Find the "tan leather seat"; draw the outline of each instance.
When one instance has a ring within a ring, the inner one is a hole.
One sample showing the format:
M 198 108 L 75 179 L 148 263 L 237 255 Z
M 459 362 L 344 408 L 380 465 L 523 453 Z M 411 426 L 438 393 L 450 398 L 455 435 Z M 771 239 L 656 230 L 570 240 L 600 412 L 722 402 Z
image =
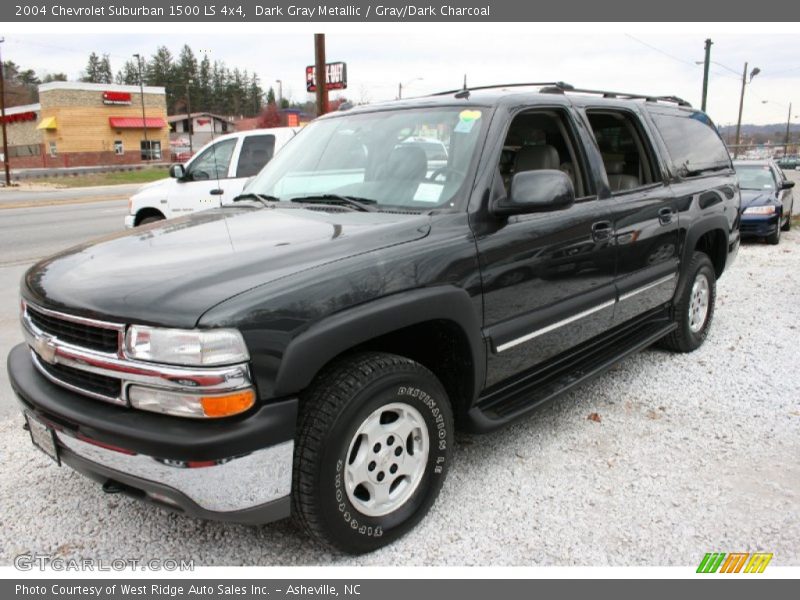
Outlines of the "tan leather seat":
M 612 192 L 629 190 L 634 189 L 640 186 L 638 177 L 624 173 L 625 161 L 604 157 L 604 163 L 609 183 L 609 186 Z
M 558 152 L 552 145 L 536 145 L 534 146 L 524 146 L 518 150 L 515 157 L 514 169 L 514 173 L 531 170 L 552 169 L 559 169 L 560 163 Z

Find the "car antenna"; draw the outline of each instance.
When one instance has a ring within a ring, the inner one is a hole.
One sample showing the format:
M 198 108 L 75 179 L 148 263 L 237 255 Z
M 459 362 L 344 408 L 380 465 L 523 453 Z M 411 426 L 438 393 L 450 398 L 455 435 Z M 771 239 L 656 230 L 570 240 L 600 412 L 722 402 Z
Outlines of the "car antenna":
M 465 98 L 469 98 L 470 92 L 467 86 L 467 76 L 468 75 L 464 74 L 463 86 L 461 91 L 455 94 L 455 97 L 460 99 Z

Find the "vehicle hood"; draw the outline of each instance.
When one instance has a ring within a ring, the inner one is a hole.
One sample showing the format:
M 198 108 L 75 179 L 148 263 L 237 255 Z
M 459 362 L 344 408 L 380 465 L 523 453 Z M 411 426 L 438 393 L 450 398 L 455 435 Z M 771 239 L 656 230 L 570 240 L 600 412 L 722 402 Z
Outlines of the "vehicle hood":
M 44 307 L 107 320 L 193 328 L 201 315 L 211 307 L 244 291 L 305 271 L 361 254 L 422 238 L 430 232 L 429 217 L 420 215 L 312 210 L 303 208 L 250 208 L 242 206 L 212 210 L 119 233 L 63 251 L 34 265 L 24 276 L 22 295 Z
M 741 192 L 741 208 L 744 209 L 750 206 L 755 206 L 771 204 L 775 204 L 777 200 L 773 191 L 750 190 L 744 189 Z

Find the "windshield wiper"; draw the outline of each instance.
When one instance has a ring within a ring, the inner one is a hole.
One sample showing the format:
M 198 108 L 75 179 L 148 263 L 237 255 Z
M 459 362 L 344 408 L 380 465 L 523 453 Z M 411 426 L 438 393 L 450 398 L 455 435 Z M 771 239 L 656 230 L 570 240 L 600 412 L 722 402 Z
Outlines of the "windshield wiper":
M 376 200 L 364 198 L 334 194 L 317 194 L 292 198 L 290 202 L 314 204 L 330 204 L 350 207 L 356 210 L 365 211 L 375 211 Z
M 281 200 L 274 196 L 262 194 L 251 192 L 246 192 L 248 193 L 243 193 L 233 198 L 233 202 L 248 200 L 256 200 L 260 202 L 265 206 L 269 205 L 266 203 L 278 202 Z

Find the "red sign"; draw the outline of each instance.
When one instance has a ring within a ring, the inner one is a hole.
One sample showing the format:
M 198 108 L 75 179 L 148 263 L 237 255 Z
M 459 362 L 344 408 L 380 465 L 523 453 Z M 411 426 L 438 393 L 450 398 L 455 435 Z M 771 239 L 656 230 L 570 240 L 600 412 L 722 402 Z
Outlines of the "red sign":
M 102 95 L 103 103 L 109 105 L 131 105 L 131 94 L 127 92 L 121 92 L 105 91 Z
M 37 117 L 36 112 L 30 111 L 28 112 L 24 112 L 13 114 L 7 114 L 4 119 L 5 123 L 10 123 L 32 121 L 36 120 Z
M 342 62 L 326 63 L 326 89 L 331 90 L 347 89 L 347 74 L 346 63 Z M 316 92 L 316 69 L 314 65 L 306 67 L 307 92 Z

